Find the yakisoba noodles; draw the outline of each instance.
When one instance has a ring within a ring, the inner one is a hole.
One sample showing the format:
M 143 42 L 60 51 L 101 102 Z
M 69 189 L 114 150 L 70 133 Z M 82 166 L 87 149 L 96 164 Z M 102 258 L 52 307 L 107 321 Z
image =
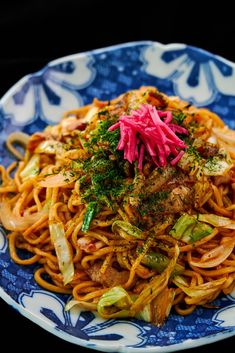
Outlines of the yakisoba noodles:
M 205 109 L 199 109 L 175 97 L 169 97 L 152 87 L 142 87 L 105 102 L 94 99 L 92 104 L 66 113 L 61 122 L 29 137 L 18 134 L 9 137 L 8 146 L 14 153 L 13 143 L 17 140 L 27 146 L 22 160 L 7 167 L 1 166 L 0 209 L 0 220 L 7 233 L 11 258 L 19 265 L 38 264 L 34 278 L 40 286 L 54 292 L 71 294 L 73 298 L 66 306 L 68 310 L 74 305 L 97 312 L 104 318 L 136 317 L 160 326 L 172 310 L 182 315 L 190 314 L 197 306 L 212 306 L 211 302 L 220 294 L 228 294 L 233 290 L 235 282 L 235 132 L 229 129 L 217 115 Z

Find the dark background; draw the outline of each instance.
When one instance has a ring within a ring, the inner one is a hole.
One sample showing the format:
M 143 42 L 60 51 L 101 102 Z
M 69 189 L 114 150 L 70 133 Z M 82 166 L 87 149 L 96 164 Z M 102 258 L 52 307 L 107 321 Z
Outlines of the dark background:
M 124 42 L 140 40 L 153 40 L 165 43 L 184 43 L 202 48 L 224 57 L 235 62 L 235 22 L 233 12 L 225 0 L 216 5 L 216 1 L 208 1 L 207 8 L 198 1 L 154 1 L 144 0 L 134 1 L 112 0 L 108 1 L 74 0 L 33 0 L 23 1 L 1 0 L 0 19 L 0 97 L 4 94 L 10 87 L 24 75 L 41 69 L 47 62 L 62 56 Z M 93 352 L 68 343 L 48 333 L 20 315 L 0 300 L 0 314 L 1 336 L 2 342 L 9 344 L 7 351 L 15 349 L 19 352 L 32 352 L 32 345 L 28 342 L 32 337 L 34 344 L 33 350 L 46 352 Z M 222 350 L 227 351 L 234 351 L 235 337 L 209 345 L 191 349 L 190 353 L 208 353 Z M 10 339 L 3 340 L 8 334 Z

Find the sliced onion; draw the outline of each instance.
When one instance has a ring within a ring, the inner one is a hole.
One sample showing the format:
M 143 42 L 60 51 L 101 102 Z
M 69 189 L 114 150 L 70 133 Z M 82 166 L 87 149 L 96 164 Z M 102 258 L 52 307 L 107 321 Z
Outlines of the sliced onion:
M 199 214 L 198 216 L 198 220 L 202 222 L 208 223 L 214 226 L 215 227 L 222 227 L 228 229 L 235 229 L 235 221 L 234 221 L 227 217 L 215 215 L 216 214 Z
M 47 176 L 42 180 L 38 182 L 38 185 L 41 187 L 60 187 L 68 185 L 75 181 L 78 178 L 77 175 L 74 175 L 74 172 L 70 171 L 63 171 L 65 172 L 60 172 L 60 173 Z
M 231 157 L 235 158 L 235 147 L 234 147 L 230 145 L 226 145 L 226 148 L 229 153 L 230 153 Z
M 92 108 L 88 110 L 87 114 L 83 118 L 79 119 L 81 121 L 79 122 L 88 123 L 93 119 L 91 118 L 95 117 L 93 116 L 97 114 L 99 110 L 98 107 L 95 106 L 93 107 Z
M 227 143 L 230 144 L 234 145 L 235 143 L 235 131 L 227 128 L 229 127 L 219 128 L 215 128 L 215 127 L 212 129 L 214 133 L 218 138 Z
M 23 231 L 38 221 L 42 216 L 48 212 L 48 209 L 45 207 L 40 211 L 36 213 L 28 215 L 22 216 L 20 216 L 14 215 L 8 202 L 1 202 L 0 205 L 0 220 L 4 228 L 8 230 L 15 231 Z
M 212 294 L 220 288 L 218 287 L 221 287 L 227 279 L 225 278 L 220 278 L 220 279 L 209 282 L 207 282 L 197 286 L 186 287 L 184 286 L 179 282 L 174 279 L 174 283 L 180 288 L 182 289 L 184 293 L 193 298 L 198 298 L 208 296 Z
M 70 310 L 76 306 L 78 306 L 80 308 L 91 311 L 96 311 L 97 307 L 97 304 L 83 301 L 79 301 L 74 299 L 71 299 L 65 306 L 65 311 L 69 311 Z
M 223 261 L 227 259 L 232 252 L 234 247 L 235 241 L 235 239 L 231 239 L 233 240 L 228 241 L 203 255 L 201 259 L 202 260 L 198 262 L 196 261 L 189 261 L 190 265 L 201 268 L 209 268 L 214 267 L 220 265 Z

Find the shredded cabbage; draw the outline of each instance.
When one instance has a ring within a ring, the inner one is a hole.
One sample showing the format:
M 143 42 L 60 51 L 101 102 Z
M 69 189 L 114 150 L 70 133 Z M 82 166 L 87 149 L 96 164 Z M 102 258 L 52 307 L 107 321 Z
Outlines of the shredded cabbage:
M 65 235 L 64 227 L 61 221 L 57 223 L 51 223 L 49 226 L 50 234 L 53 245 L 54 245 L 57 257 L 60 270 L 63 276 L 63 281 L 65 285 L 70 282 L 73 278 L 74 274 L 74 268 L 71 248 L 69 243 Z
M 175 238 L 179 240 L 180 239 L 184 241 L 186 243 L 192 243 L 199 240 L 208 235 L 212 233 L 212 228 L 206 224 L 198 221 L 195 216 L 186 214 L 184 214 L 178 219 L 173 227 L 169 233 L 170 234 Z
M 98 303 L 97 308 L 98 313 L 104 318 L 107 319 L 115 317 L 116 318 L 121 318 L 128 317 L 129 315 L 129 309 L 132 303 L 131 297 L 129 295 L 125 289 L 124 290 L 121 286 L 117 286 L 112 288 L 102 295 Z

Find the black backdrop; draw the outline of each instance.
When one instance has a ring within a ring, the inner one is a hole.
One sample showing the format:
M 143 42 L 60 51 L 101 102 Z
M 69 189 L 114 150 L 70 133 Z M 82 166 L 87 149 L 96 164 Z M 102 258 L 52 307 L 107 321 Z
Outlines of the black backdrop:
M 154 40 L 164 43 L 180 42 L 203 48 L 235 62 L 235 24 L 233 12 L 224 0 L 218 5 L 209 0 L 206 9 L 204 4 L 185 1 L 147 0 L 132 1 L 124 0 L 97 1 L 85 0 L 29 0 L 25 1 L 1 0 L 0 17 L 0 97 L 17 81 L 26 74 L 39 70 L 49 61 L 62 56 L 124 42 L 139 40 Z M 6 352 L 15 348 L 20 352 L 32 352 L 32 347 L 28 340 L 33 339 L 33 350 L 47 352 L 66 352 L 92 351 L 67 343 L 48 333 L 20 315 L 0 299 L 0 328 L 1 344 L 10 344 Z M 235 338 L 230 338 L 225 340 L 202 347 L 190 349 L 192 353 L 208 353 L 220 350 L 234 351 Z M 5 337 L 10 334 L 10 340 Z

